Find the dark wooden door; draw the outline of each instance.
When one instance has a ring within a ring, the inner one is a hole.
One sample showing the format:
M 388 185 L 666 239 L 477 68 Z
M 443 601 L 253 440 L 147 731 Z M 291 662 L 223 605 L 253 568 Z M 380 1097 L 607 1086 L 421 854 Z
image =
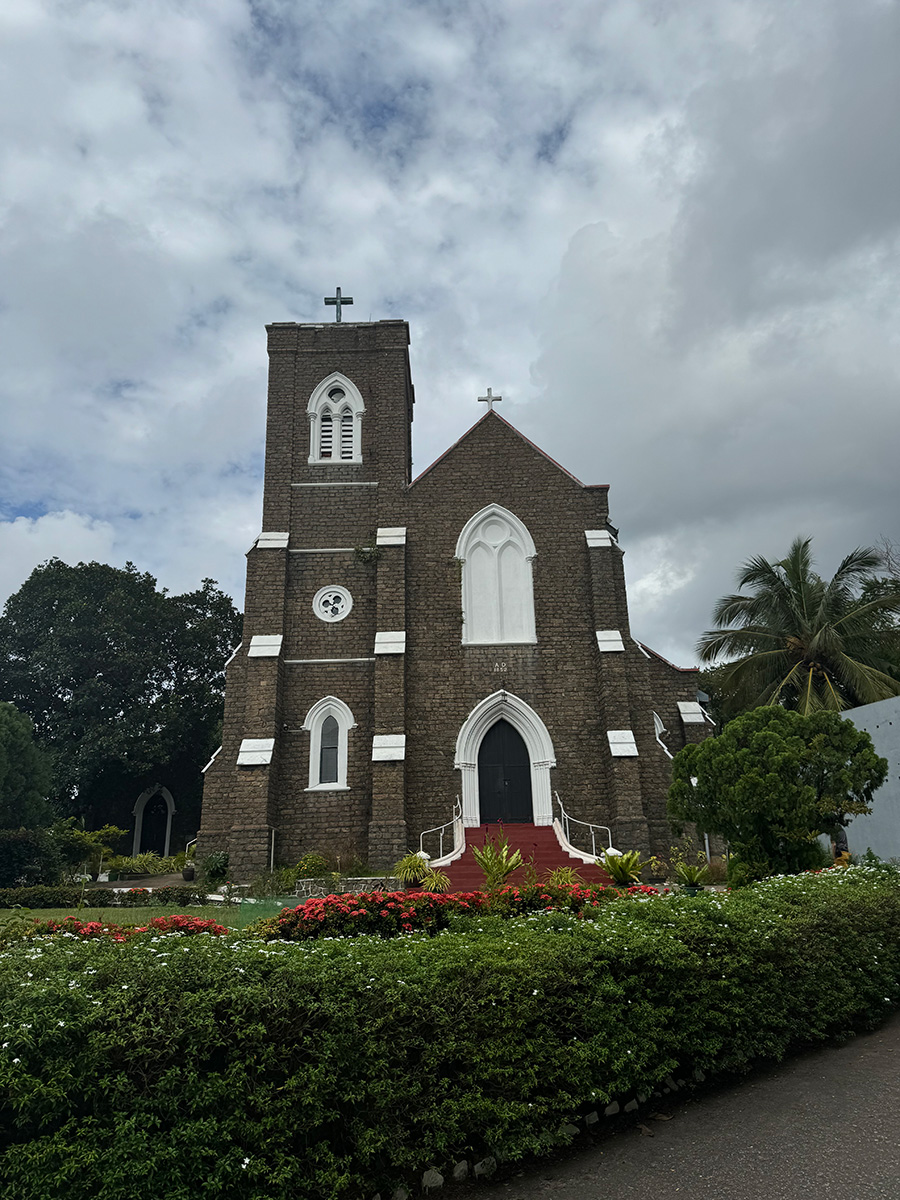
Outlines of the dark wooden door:
M 500 720 L 487 731 L 482 741 L 478 757 L 480 818 L 482 824 L 499 822 L 516 823 L 531 823 L 533 819 L 530 758 L 524 741 L 514 727 L 504 720 Z

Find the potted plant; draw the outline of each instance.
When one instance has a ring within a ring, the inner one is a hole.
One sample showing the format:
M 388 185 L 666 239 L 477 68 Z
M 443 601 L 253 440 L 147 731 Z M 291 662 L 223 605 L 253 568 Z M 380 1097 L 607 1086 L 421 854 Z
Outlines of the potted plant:
M 675 863 L 675 876 L 685 894 L 695 895 L 702 891 L 709 880 L 709 873 L 708 866 L 704 863 L 693 864 L 683 861 Z
M 625 887 L 630 887 L 640 883 L 641 870 L 648 864 L 640 856 L 640 852 L 636 851 L 620 852 L 614 853 L 610 850 L 604 853 L 603 860 L 597 863 L 607 871 L 615 884 Z

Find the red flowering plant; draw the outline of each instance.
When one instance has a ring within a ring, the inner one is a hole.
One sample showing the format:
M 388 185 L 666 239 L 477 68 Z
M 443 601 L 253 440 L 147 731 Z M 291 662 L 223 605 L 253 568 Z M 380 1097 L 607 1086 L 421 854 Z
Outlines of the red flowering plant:
M 454 897 L 429 893 L 372 892 L 355 894 L 338 894 L 311 898 L 294 908 L 286 908 L 276 917 L 266 918 L 250 927 L 247 932 L 271 939 L 302 940 L 307 938 L 338 937 L 367 934 L 391 937 L 407 932 L 426 932 L 433 934 L 448 926 L 447 913 Z
M 151 932 L 193 935 L 204 933 L 223 935 L 230 931 L 213 920 L 184 915 L 170 915 L 153 918 L 144 926 L 120 926 L 114 923 L 97 921 L 83 922 L 77 917 L 69 916 L 62 920 L 36 920 L 30 928 L 29 933 L 35 936 L 50 934 L 71 934 L 85 939 L 98 938 L 108 938 L 114 941 L 123 942 L 138 934 Z

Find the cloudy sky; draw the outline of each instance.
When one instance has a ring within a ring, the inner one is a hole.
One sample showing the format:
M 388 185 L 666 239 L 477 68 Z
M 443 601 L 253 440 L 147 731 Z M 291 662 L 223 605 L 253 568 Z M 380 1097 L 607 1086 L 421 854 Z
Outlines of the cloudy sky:
M 754 553 L 780 558 L 796 534 L 810 535 L 823 574 L 854 546 L 898 536 L 900 147 L 900 7 L 891 0 L 224 0 L 14 0 L 0 12 L 0 439 L 0 601 L 48 556 L 136 564 L 178 592 L 211 575 L 241 603 L 245 551 L 260 528 L 267 321 L 331 319 L 321 301 L 338 284 L 355 299 L 350 319 L 407 318 L 416 390 L 415 471 L 423 469 L 483 413 L 475 399 L 489 385 L 504 396 L 501 413 L 586 482 L 610 482 L 612 519 L 622 530 L 635 634 L 684 664 L 740 563 Z

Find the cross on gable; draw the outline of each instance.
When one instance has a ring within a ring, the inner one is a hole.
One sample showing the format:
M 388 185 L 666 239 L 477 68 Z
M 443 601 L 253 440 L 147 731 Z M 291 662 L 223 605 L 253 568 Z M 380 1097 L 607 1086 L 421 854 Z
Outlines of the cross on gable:
M 323 298 L 326 306 L 336 306 L 336 323 L 340 323 L 342 319 L 341 312 L 342 305 L 353 305 L 353 297 L 342 297 L 341 292 L 341 287 L 336 287 L 336 296 Z
M 487 403 L 488 407 L 488 411 L 493 411 L 493 403 L 502 401 L 502 395 L 494 396 L 490 387 L 489 387 L 485 396 L 478 397 L 478 401 Z

